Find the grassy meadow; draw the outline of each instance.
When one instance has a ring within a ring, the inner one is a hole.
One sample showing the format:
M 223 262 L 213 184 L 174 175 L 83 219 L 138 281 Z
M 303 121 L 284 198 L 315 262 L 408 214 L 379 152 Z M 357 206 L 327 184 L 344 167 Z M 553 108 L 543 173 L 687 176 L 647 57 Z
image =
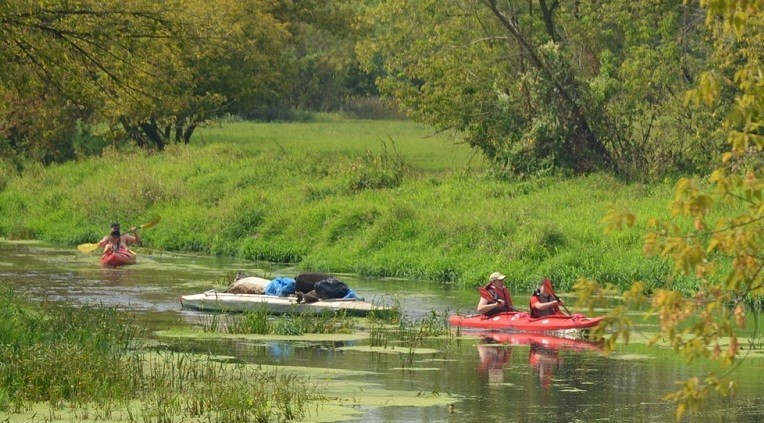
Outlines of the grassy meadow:
M 575 178 L 545 175 L 516 181 L 497 171 L 453 134 L 435 133 L 431 128 L 411 122 L 350 120 L 323 114 L 308 122 L 278 123 L 223 122 L 198 131 L 190 145 L 172 145 L 161 153 L 108 150 L 100 157 L 47 167 L 29 167 L 21 174 L 12 174 L 7 166 L 0 166 L 0 236 L 15 239 L 36 239 L 72 246 L 101 239 L 112 221 L 120 221 L 124 229 L 161 215 L 161 224 L 145 230 L 139 252 L 155 249 L 194 252 L 298 264 L 302 269 L 472 286 L 483 283 L 489 273 L 498 270 L 507 274 L 514 289 L 529 289 L 543 277 L 552 277 L 562 289 L 569 288 L 578 277 L 587 277 L 624 286 L 637 278 L 651 285 L 662 283 L 671 266 L 641 253 L 647 217 L 667 217 L 673 182 L 649 185 L 626 183 L 604 173 Z M 633 210 L 639 216 L 635 228 L 606 235 L 602 219 L 610 207 Z

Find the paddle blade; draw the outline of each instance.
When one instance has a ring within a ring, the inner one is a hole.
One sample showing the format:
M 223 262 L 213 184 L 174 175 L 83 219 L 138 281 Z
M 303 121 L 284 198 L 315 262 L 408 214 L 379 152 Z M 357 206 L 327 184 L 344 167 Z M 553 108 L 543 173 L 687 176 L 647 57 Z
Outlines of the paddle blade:
M 556 295 L 553 288 L 552 283 L 550 279 L 544 279 L 543 283 L 549 295 L 556 297 Z
M 548 294 L 552 296 L 559 301 L 561 301 L 560 299 L 555 293 L 550 279 L 544 279 L 543 283 L 545 287 Z M 567 314 L 568 315 L 572 315 L 571 314 L 566 305 L 562 304 L 563 309 L 564 309 Z
M 161 219 L 160 215 L 147 222 L 139 226 L 140 229 L 143 229 L 152 227 L 156 225 Z
M 97 243 L 86 243 L 78 245 L 77 249 L 82 252 L 85 253 L 89 253 L 94 251 L 99 248 L 99 244 Z
M 483 287 L 479 287 L 478 290 L 480 296 L 488 300 L 492 300 L 493 301 L 494 299 L 490 292 L 485 288 Z

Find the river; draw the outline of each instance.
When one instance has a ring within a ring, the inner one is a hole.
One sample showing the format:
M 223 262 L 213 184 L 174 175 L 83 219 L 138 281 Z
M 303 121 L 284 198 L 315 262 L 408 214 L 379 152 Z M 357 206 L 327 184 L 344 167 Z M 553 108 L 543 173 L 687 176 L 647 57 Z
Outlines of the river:
M 613 353 L 606 356 L 598 346 L 583 341 L 517 334 L 471 334 L 457 338 L 424 339 L 424 354 L 394 354 L 363 350 L 364 341 L 344 342 L 267 341 L 259 342 L 229 340 L 214 346 L 203 344 L 197 348 L 233 355 L 245 362 L 363 371 L 362 375 L 348 376 L 348 380 L 362 384 L 358 397 L 372 393 L 388 400 L 345 405 L 355 412 L 354 420 L 366 422 L 483 422 L 487 421 L 590 422 L 673 422 L 675 406 L 660 397 L 676 388 L 674 381 L 694 375 L 702 376 L 708 364 L 700 360 L 690 366 L 669 350 L 645 346 L 651 325 L 642 323 L 628 345 L 622 345 Z M 139 321 L 153 329 L 198 325 L 211 318 L 211 314 L 181 309 L 178 296 L 218 288 L 236 270 L 261 277 L 294 276 L 300 269 L 282 265 L 194 255 L 141 251 L 137 265 L 114 269 L 100 268 L 95 254 L 85 255 L 75 250 L 36 242 L 13 242 L 0 240 L 0 283 L 35 300 L 85 304 L 100 304 L 140 315 Z M 340 275 L 354 291 L 368 300 L 399 302 L 405 318 L 414 322 L 436 313 L 445 315 L 453 311 L 469 312 L 479 300 L 474 290 L 450 289 L 414 281 L 364 279 L 351 275 Z M 738 382 L 738 395 L 732 399 L 710 400 L 706 407 L 684 419 L 690 421 L 764 422 L 764 386 L 758 379 L 764 375 L 764 359 L 759 351 L 749 356 L 732 374 Z M 444 397 L 433 406 L 415 398 Z M 527 304 L 527 295 L 515 295 L 517 304 Z

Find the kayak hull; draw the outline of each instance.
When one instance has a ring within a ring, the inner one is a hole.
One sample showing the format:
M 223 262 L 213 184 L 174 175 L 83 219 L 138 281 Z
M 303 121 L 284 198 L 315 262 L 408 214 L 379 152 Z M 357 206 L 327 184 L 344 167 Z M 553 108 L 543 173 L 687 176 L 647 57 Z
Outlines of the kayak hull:
M 127 251 L 107 252 L 102 255 L 100 259 L 101 266 L 114 267 L 125 265 L 133 264 L 137 261 L 137 256 L 133 251 Z
M 268 295 L 227 293 L 211 290 L 200 294 L 184 295 L 180 297 L 181 308 L 203 311 L 234 312 L 241 312 L 261 310 L 265 310 L 270 314 L 283 314 L 296 315 L 344 312 L 354 316 L 366 316 L 372 314 L 392 312 L 391 308 L 380 306 L 358 299 L 340 299 L 322 300 L 311 303 L 297 303 L 297 296 L 276 296 Z
M 520 312 L 508 312 L 498 314 L 494 316 L 487 317 L 480 315 L 465 316 L 453 315 L 449 316 L 449 322 L 452 326 L 488 330 L 510 330 L 528 332 L 546 332 L 587 329 L 596 326 L 605 317 L 596 317 L 590 318 L 579 315 L 568 316 L 566 315 L 555 315 L 538 318 L 531 318 L 528 313 Z

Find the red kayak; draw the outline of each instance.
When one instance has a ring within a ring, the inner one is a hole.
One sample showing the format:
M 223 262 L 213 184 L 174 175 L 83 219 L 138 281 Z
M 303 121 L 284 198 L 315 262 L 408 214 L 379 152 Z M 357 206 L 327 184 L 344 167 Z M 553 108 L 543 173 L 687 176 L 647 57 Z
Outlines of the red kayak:
M 109 251 L 103 254 L 100 259 L 100 263 L 104 266 L 115 267 L 130 264 L 135 264 L 137 257 L 135 253 L 129 250 L 120 250 L 115 252 Z
M 488 317 L 481 315 L 462 316 L 458 315 L 453 315 L 449 317 L 449 323 L 453 326 L 468 328 L 495 330 L 511 330 L 529 332 L 546 332 L 553 331 L 574 330 L 590 328 L 597 325 L 604 317 L 596 317 L 590 318 L 576 314 L 569 316 L 561 314 L 541 317 L 542 318 L 531 318 L 529 313 L 523 312 L 507 312 Z

